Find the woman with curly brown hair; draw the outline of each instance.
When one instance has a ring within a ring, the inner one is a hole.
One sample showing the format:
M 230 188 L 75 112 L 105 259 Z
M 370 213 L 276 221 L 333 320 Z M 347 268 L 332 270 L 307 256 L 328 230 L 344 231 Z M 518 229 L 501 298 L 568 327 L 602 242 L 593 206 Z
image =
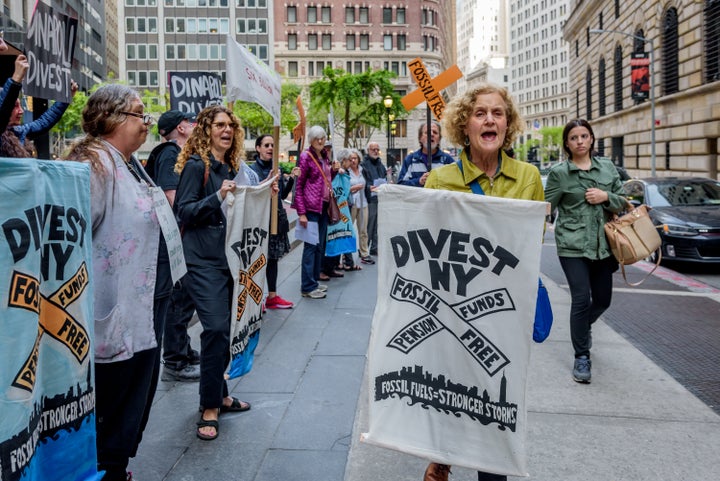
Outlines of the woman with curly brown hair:
M 545 198 L 539 170 L 529 163 L 519 161 L 509 156 L 506 151 L 523 131 L 523 121 L 509 92 L 504 88 L 490 84 L 482 84 L 453 98 L 446 107 L 443 118 L 446 134 L 452 143 L 463 146 L 457 162 L 434 169 L 430 172 L 424 185 L 428 188 L 480 194 L 497 197 L 541 201 Z M 451 466 L 432 462 L 425 472 L 424 481 L 447 481 Z M 505 475 L 483 472 L 478 472 L 478 481 L 508 481 Z
M 132 478 L 126 471 L 129 458 L 135 456 L 148 416 L 158 379 L 160 358 L 158 342 L 169 300 L 172 285 L 166 248 L 153 206 L 152 183 L 133 153 L 144 143 L 153 118 L 144 113 L 144 106 L 136 91 L 124 85 L 105 85 L 91 95 L 82 114 L 82 127 L 85 134 L 70 147 L 67 159 L 89 164 L 92 226 L 95 337 L 94 348 L 98 469 L 106 471 L 103 481 L 125 481 Z
M 242 165 L 244 133 L 239 120 L 230 109 L 218 105 L 205 108 L 197 117 L 197 124 L 178 157 L 175 170 L 180 176 L 175 203 L 178 215 L 183 227 L 183 245 L 187 268 L 184 284 L 194 304 L 203 329 L 201 336 L 200 416 L 196 434 L 202 440 L 217 439 L 219 428 L 218 419 L 221 412 L 249 410 L 251 405 L 230 396 L 224 374 L 230 360 L 230 338 L 233 280 L 225 253 L 226 224 L 221 205 L 228 192 L 232 192 L 236 186 L 235 178 Z

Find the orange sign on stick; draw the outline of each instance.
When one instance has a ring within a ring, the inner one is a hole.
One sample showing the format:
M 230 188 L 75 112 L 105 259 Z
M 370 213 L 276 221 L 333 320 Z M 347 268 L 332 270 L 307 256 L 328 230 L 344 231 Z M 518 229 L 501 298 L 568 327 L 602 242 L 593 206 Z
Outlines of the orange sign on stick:
M 445 107 L 445 103 L 440 93 L 440 91 L 452 84 L 462 77 L 462 73 L 458 67 L 454 65 L 434 78 L 431 77 L 420 58 L 418 57 L 411 61 L 408 66 L 419 88 L 404 96 L 401 101 L 406 110 L 410 110 L 425 100 L 436 119 L 440 121 Z

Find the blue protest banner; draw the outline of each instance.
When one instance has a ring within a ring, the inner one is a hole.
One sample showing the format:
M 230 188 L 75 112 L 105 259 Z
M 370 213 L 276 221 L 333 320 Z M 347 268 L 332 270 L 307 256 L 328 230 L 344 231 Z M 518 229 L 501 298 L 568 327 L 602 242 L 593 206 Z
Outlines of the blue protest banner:
M 0 481 L 86 481 L 100 479 L 96 469 L 95 403 L 93 375 L 93 304 L 89 169 L 87 165 L 74 162 L 60 162 L 1 158 L 0 163 L 0 333 L 0 410 L 3 420 L 0 424 Z
M 348 201 L 350 194 L 350 176 L 346 173 L 338 173 L 334 178 L 332 182 L 333 191 L 342 215 L 341 221 L 333 225 L 328 226 L 326 248 L 325 255 L 331 257 L 346 253 L 351 253 L 357 250 L 356 234 L 352 223 Z

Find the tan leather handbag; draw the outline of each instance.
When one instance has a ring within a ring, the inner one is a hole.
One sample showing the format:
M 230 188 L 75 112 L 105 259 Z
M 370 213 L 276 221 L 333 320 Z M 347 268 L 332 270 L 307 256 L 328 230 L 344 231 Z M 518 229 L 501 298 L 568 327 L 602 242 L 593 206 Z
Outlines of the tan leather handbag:
M 625 276 L 624 266 L 633 264 L 652 255 L 657 252 L 655 268 L 647 274 L 649 275 L 657 268 L 661 260 L 661 246 L 662 242 L 657 228 L 650 218 L 646 204 L 635 207 L 628 203 L 629 212 L 619 217 L 615 214 L 612 219 L 605 224 L 604 229 L 608 243 L 615 257 L 620 264 L 625 281 L 628 285 L 635 286 L 642 284 L 647 276 L 638 283 L 629 283 Z

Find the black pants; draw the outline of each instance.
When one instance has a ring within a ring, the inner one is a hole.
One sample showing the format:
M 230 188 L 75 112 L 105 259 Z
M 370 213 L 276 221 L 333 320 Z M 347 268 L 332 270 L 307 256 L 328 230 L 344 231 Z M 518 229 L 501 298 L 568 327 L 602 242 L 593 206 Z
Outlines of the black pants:
M 266 280 L 269 292 L 277 292 L 278 263 L 278 259 L 269 258 L 267 262 L 266 271 Z
M 352 253 L 346 253 L 342 255 L 342 261 L 343 265 L 347 268 L 353 268 L 355 265 L 353 255 Z
M 107 471 L 104 481 L 126 480 L 126 470 L 130 458 L 135 456 L 148 420 L 159 377 L 160 347 L 135 353 L 130 359 L 116 362 L 95 364 L 95 378 L 97 447 L 98 469 Z M 169 301 L 168 296 L 154 299 L 154 325 L 157 341 L 161 339 L 163 322 Z
M 183 283 L 188 280 L 183 277 L 173 288 L 164 329 L 163 350 L 163 360 L 165 365 L 171 369 L 178 370 L 184 369 L 194 357 L 187 329 L 195 311 L 195 306 Z
M 368 223 L 367 227 L 368 239 L 369 250 L 373 255 L 377 254 L 378 247 L 377 228 L 378 206 L 377 201 L 368 203 Z
M 223 269 L 194 265 L 188 265 L 186 288 L 196 308 L 198 316 L 203 328 L 200 338 L 201 342 L 201 349 L 200 353 L 201 361 L 201 373 L 199 386 L 200 394 L 200 405 L 207 409 L 220 408 L 224 397 L 228 396 L 228 388 L 223 376 L 230 360 L 230 353 L 231 301 L 233 282 L 229 269 Z
M 610 305 L 612 296 L 612 274 L 619 268 L 616 260 L 612 257 L 600 260 L 592 260 L 582 257 L 561 257 L 559 259 L 568 283 L 571 295 L 571 305 L 570 318 L 571 338 L 576 358 L 582 356 L 590 356 L 590 333 L 592 325 Z
M 321 272 L 329 276 L 330 276 L 336 271 L 338 266 L 340 262 L 340 255 L 334 256 L 324 256 L 322 261 Z
M 494 474 L 488 473 L 478 472 L 478 481 L 507 481 L 507 476 L 503 475 Z

